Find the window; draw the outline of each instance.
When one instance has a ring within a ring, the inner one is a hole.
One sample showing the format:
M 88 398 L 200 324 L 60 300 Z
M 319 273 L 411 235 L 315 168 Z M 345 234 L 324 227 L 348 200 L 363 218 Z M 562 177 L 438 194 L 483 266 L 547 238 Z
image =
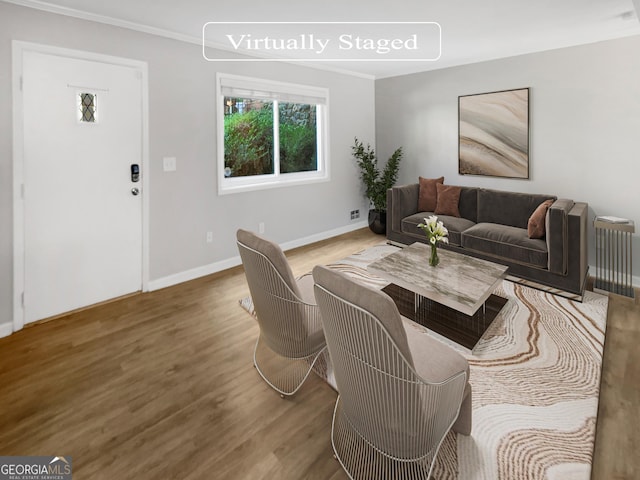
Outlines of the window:
M 97 95 L 92 93 L 79 93 L 77 98 L 78 102 L 78 121 L 85 123 L 95 123 L 97 119 Z
M 324 181 L 328 179 L 328 162 L 326 144 L 326 115 L 328 94 L 326 89 L 229 75 L 218 74 L 218 189 L 220 194 L 296 184 Z

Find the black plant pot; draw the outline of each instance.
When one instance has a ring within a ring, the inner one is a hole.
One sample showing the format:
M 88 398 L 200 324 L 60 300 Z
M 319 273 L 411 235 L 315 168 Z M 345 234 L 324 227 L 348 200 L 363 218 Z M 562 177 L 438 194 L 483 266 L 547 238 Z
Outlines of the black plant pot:
M 368 219 L 369 227 L 371 231 L 377 234 L 386 234 L 386 211 L 371 209 L 368 214 Z

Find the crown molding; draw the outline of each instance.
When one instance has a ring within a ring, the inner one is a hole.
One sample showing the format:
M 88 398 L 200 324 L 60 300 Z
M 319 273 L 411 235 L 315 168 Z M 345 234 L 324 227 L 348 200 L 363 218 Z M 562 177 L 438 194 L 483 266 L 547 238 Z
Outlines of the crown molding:
M 636 17 L 636 18 L 640 23 L 640 0 L 633 0 L 633 5 L 635 9 Z
M 123 28 L 139 32 L 171 39 L 181 42 L 203 46 L 203 38 L 184 34 L 139 23 L 62 6 L 39 0 L 0 0 L 7 3 L 52 13 Z M 319 70 L 372 80 L 376 79 L 375 75 L 370 75 L 324 64 L 318 64 L 301 61 L 279 59 L 275 60 L 271 59 L 271 61 L 291 64 Z M 204 42 L 205 47 L 226 51 L 238 52 L 215 42 Z M 255 55 L 243 54 L 264 61 Z
M 38 0 L 2 0 L 4 2 L 56 14 L 63 15 L 80 19 L 129 29 L 153 35 L 160 36 L 188 43 L 201 45 L 201 38 L 183 34 L 147 25 L 107 16 L 53 4 Z

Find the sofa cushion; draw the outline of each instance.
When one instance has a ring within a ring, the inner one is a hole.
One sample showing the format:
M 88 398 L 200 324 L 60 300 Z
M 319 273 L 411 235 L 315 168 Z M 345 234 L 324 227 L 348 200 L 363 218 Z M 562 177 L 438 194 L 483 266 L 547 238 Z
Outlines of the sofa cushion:
M 521 228 L 504 225 L 488 223 L 479 223 L 462 232 L 462 246 L 489 255 L 508 259 L 541 268 L 547 268 L 547 258 L 548 254 L 546 241 L 539 239 L 530 239 L 526 228 Z
M 446 185 L 436 184 L 437 190 L 437 203 L 434 211 L 436 215 L 447 215 L 457 217 L 461 217 L 458 206 L 461 192 L 461 187 Z
M 527 227 L 528 233 L 529 238 L 543 238 L 545 235 L 545 230 L 547 211 L 549 207 L 553 204 L 554 200 L 550 199 L 545 201 L 540 204 L 529 218 Z
M 430 179 L 419 177 L 419 188 L 418 211 L 434 211 L 437 203 L 437 184 L 443 184 L 444 180 L 444 177 L 440 177 L 435 179 Z
M 419 183 L 393 187 L 387 191 L 387 235 L 393 235 L 393 232 L 399 232 L 402 230 L 401 221 L 405 216 L 415 213 L 418 204 L 419 192 Z
M 528 220 L 532 214 L 541 203 L 549 199 L 557 199 L 554 196 L 511 192 L 483 189 L 479 189 L 478 194 L 478 212 L 477 223 L 492 223 L 505 225 L 527 229 Z
M 453 245 L 460 246 L 461 244 L 461 232 L 475 225 L 475 223 L 470 220 L 460 217 L 456 217 L 444 215 L 438 215 L 438 220 L 442 222 L 449 232 L 449 243 Z M 435 213 L 433 212 L 420 212 L 413 215 L 406 217 L 402 220 L 402 229 L 403 233 L 413 234 L 426 238 L 426 236 L 423 230 L 417 227 L 418 223 L 423 223 L 425 218 Z
M 474 187 L 461 187 L 461 190 L 458 207 L 461 217 L 470 220 L 475 223 L 477 222 L 477 214 L 478 202 L 477 198 L 478 192 L 478 188 Z

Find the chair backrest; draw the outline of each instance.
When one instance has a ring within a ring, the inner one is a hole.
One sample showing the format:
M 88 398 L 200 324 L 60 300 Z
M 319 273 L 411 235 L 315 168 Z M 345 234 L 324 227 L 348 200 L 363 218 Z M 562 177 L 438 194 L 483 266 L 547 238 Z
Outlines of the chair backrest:
M 426 382 L 416 373 L 399 312 L 390 297 L 382 292 L 356 282 L 340 272 L 320 266 L 314 268 L 315 291 L 344 413 L 355 430 L 378 449 L 391 457 L 406 460 L 422 459 L 431 462 L 446 434 L 457 417 L 466 381 L 466 373 L 462 372 L 439 384 Z
M 278 245 L 251 232 L 240 229 L 237 233 L 237 243 L 258 322 L 260 326 L 262 338 L 271 349 L 280 355 L 289 358 L 304 358 L 318 350 L 318 341 L 317 336 L 310 335 L 310 322 L 317 313 L 317 306 L 303 302 L 294 276 L 284 254 Z

